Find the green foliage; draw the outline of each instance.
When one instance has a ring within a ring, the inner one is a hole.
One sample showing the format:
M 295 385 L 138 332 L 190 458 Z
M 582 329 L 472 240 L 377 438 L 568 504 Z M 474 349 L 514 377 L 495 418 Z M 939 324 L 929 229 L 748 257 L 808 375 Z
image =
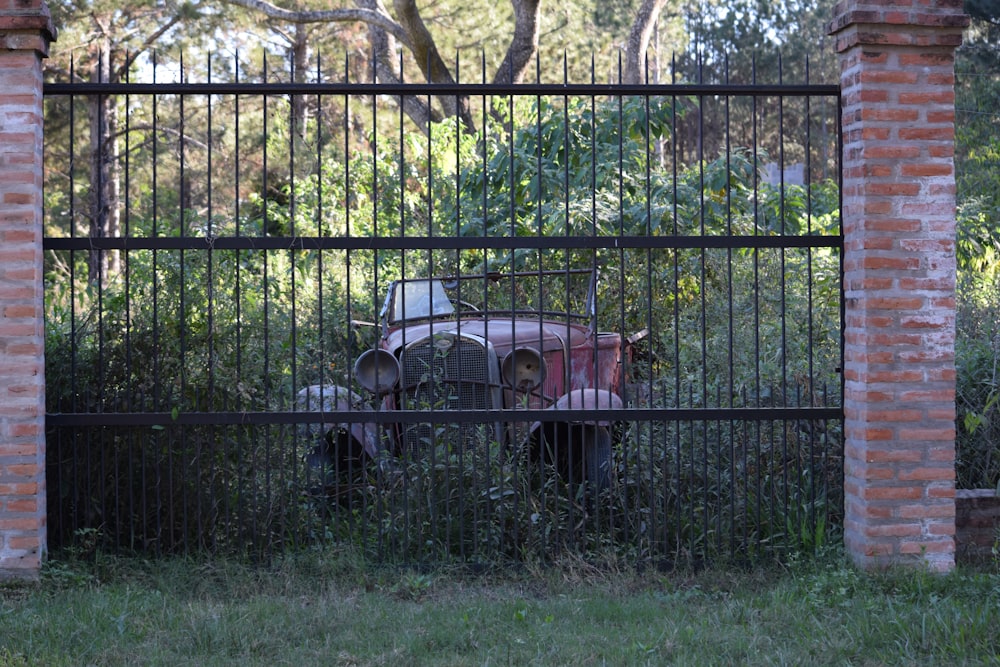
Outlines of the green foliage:
M 1000 481 L 1000 422 L 997 418 L 997 403 L 1000 396 L 997 367 L 1000 356 L 1000 309 L 997 305 L 1000 286 L 1000 176 L 1000 118 L 997 114 L 995 101 L 1000 90 L 1000 53 L 995 45 L 999 30 L 993 4 L 968 0 L 965 10 L 975 17 L 956 59 L 956 185 L 958 204 L 957 228 L 958 296 L 956 360 L 958 429 L 956 465 L 957 483 L 960 488 L 995 488 Z
M 957 483 L 960 488 L 995 488 L 1000 482 L 1000 418 L 998 399 L 1000 395 L 1000 378 L 998 366 L 1000 351 L 996 348 L 1000 338 L 995 335 L 988 338 L 978 338 L 970 336 L 959 341 L 956 354 L 957 376 L 956 400 L 958 417 L 958 432 L 956 446 L 956 471 Z M 996 306 L 990 310 L 996 315 Z

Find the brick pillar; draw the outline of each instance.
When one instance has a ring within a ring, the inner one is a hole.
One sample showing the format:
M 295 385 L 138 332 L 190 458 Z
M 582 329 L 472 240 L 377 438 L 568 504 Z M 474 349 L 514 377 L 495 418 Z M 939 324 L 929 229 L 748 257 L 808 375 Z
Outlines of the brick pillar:
M 42 248 L 42 60 L 55 33 L 44 0 L 0 0 L 0 578 L 37 578 L 46 547 L 44 464 L 44 364 Z
M 843 111 L 843 192 L 845 323 L 845 545 L 854 562 L 867 568 L 900 563 L 921 563 L 940 572 L 954 567 L 955 499 L 955 370 L 954 355 L 955 293 L 954 56 L 969 18 L 962 14 L 962 0 L 844 0 L 837 5 L 830 29 L 840 58 Z

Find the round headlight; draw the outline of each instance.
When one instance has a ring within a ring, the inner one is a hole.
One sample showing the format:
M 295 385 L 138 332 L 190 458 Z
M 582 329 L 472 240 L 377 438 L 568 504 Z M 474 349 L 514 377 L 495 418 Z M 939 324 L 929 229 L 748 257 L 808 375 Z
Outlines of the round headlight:
M 525 347 L 515 349 L 506 355 L 501 364 L 501 373 L 506 383 L 515 389 L 524 392 L 534 389 L 542 384 L 546 377 L 547 372 L 546 363 L 540 353 L 534 348 Z
M 387 351 L 379 349 L 365 351 L 358 357 L 354 369 L 354 374 L 360 384 L 369 391 L 378 394 L 390 391 L 395 387 L 400 375 L 400 367 L 395 357 Z

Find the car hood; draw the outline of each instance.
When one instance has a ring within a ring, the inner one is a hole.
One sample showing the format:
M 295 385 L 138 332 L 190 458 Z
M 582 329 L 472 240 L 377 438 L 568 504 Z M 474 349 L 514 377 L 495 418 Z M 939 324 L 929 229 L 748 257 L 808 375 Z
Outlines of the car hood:
M 464 318 L 460 320 L 442 320 L 413 324 L 390 331 L 384 342 L 384 348 L 394 352 L 403 347 L 433 334 L 457 334 L 481 337 L 492 343 L 498 355 L 504 354 L 515 347 L 533 347 L 543 353 L 552 350 L 562 350 L 565 342 L 569 347 L 578 346 L 586 340 L 589 334 L 588 329 L 582 325 L 538 319 L 492 317 L 488 318 Z

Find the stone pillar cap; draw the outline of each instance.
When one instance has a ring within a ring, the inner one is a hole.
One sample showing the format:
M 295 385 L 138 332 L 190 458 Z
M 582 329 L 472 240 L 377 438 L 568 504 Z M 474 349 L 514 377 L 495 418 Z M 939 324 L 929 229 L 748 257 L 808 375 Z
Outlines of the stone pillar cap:
M 834 19 L 826 25 L 827 34 L 837 37 L 836 49 L 839 53 L 855 45 L 882 45 L 956 48 L 961 45 L 963 31 L 970 23 L 970 17 L 963 12 L 963 0 L 938 0 L 929 3 L 912 0 L 843 0 L 834 7 Z
M 44 0 L 0 0 L 0 48 L 11 50 L 36 50 L 47 56 L 48 45 L 56 39 L 57 32 L 52 20 L 50 11 Z

